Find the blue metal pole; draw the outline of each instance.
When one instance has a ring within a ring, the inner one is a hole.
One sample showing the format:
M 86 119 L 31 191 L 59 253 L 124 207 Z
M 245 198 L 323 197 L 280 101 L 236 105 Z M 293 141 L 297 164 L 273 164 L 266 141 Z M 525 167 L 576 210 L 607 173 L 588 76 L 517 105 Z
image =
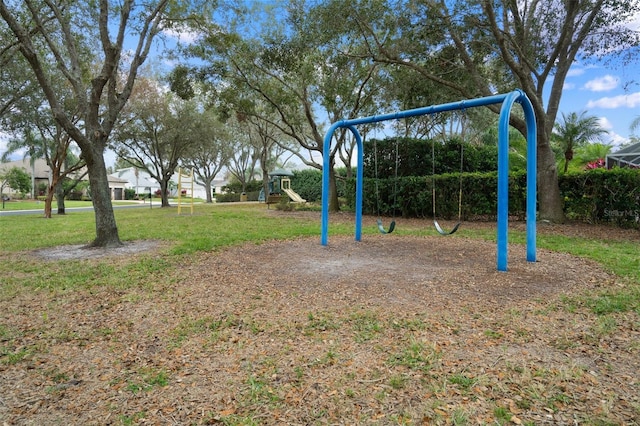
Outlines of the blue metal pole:
M 330 159 L 331 140 L 336 129 L 342 126 L 342 122 L 335 122 L 329 129 L 323 141 L 323 165 L 322 188 L 322 205 L 321 228 L 321 244 L 326 246 L 328 242 L 328 228 L 329 222 L 328 218 L 329 212 L 329 181 Z
M 499 120 L 498 158 L 497 209 L 497 271 L 507 271 L 508 243 L 508 176 L 509 166 L 508 162 L 509 142 L 509 122 L 510 112 L 514 102 L 520 96 L 521 92 L 512 92 L 506 96 L 502 104 Z
M 347 127 L 354 133 L 357 145 L 357 164 L 358 164 L 356 176 L 356 196 L 355 229 L 355 241 L 361 241 L 362 227 L 362 215 L 363 193 L 363 169 L 364 155 L 363 142 L 361 136 L 353 124 Z
M 363 191 L 363 163 L 364 159 L 363 146 L 363 142 L 360 134 L 354 125 L 344 124 L 348 121 L 341 121 L 333 124 L 330 128 L 325 136 L 323 143 L 323 167 L 322 190 L 322 207 L 321 230 L 321 244 L 326 246 L 328 244 L 329 206 L 330 181 L 329 177 L 331 140 L 336 129 L 341 127 L 349 129 L 355 136 L 357 147 L 357 153 L 356 194 L 355 231 L 355 240 L 360 242 L 362 231 L 362 213 Z
M 524 95 L 518 98 L 525 114 L 525 118 L 527 127 L 527 177 L 526 220 L 527 252 L 527 261 L 532 262 L 536 262 L 536 249 L 537 189 L 537 129 L 533 107 L 529 99 Z

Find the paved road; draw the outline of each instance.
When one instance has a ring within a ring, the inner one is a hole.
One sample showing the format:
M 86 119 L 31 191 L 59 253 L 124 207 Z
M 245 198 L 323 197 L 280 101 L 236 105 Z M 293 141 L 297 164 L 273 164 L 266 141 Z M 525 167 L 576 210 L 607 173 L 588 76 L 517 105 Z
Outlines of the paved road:
M 0 216 L 30 215 L 43 214 L 43 210 L 37 209 L 39 210 L 0 210 Z M 160 208 L 161 204 L 160 202 L 155 202 L 150 207 L 149 203 L 135 203 L 123 205 L 113 205 L 114 210 L 115 209 L 142 208 Z M 74 212 L 93 211 L 92 205 L 87 207 L 73 207 L 64 209 L 67 212 Z M 54 208 L 52 213 L 55 215 L 57 210 L 58 209 Z

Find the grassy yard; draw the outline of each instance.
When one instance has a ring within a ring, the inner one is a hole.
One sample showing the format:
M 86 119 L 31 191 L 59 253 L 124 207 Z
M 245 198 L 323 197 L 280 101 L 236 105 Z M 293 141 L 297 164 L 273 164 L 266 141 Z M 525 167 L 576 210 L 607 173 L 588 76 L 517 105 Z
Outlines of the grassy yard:
M 95 234 L 93 212 L 75 212 L 45 220 L 40 214 L 0 217 L 0 421 L 9 424 L 66 424 L 82 417 L 83 424 L 214 424 L 237 425 L 284 424 L 296 419 L 305 424 L 525 424 L 558 424 L 563 421 L 588 425 L 638 424 L 640 417 L 640 364 L 640 239 L 637 231 L 599 232 L 573 232 L 572 226 L 539 228 L 537 247 L 593 260 L 615 275 L 614 282 L 587 292 L 490 311 L 466 307 L 455 313 L 403 312 L 359 306 L 343 310 L 305 306 L 303 318 L 286 312 L 286 306 L 271 306 L 276 296 L 250 287 L 242 300 L 225 300 L 234 289 L 225 287 L 225 278 L 235 267 L 214 262 L 217 256 L 243 244 L 268 245 L 270 241 L 320 237 L 320 213 L 273 212 L 261 204 L 196 204 L 194 214 L 177 215 L 177 208 L 123 209 L 115 212 L 121 239 L 125 242 L 144 240 L 160 241 L 161 250 L 124 259 L 43 261 L 29 254 L 34 250 L 64 245 L 87 244 Z M 493 241 L 496 233 L 491 224 L 463 224 L 459 232 L 447 238 Z M 436 236 L 429 221 L 401 221 L 393 236 Z M 352 217 L 346 213 L 331 221 L 330 236 L 353 235 Z M 568 355 L 594 359 L 601 370 L 570 361 Z M 508 233 L 512 244 L 524 244 L 526 233 L 513 229 Z M 622 375 L 612 366 L 622 359 L 629 360 Z M 216 309 L 197 303 L 200 297 L 215 303 Z M 375 226 L 365 226 L 364 236 L 377 233 Z M 463 360 L 460 350 L 478 352 Z M 243 259 L 231 259 L 238 271 Z M 620 401 L 626 401 L 621 412 L 616 410 Z M 303 291 L 293 295 L 303 301 Z M 539 359 L 554 359 L 547 365 Z
M 0 211 L 34 210 L 39 211 L 44 211 L 44 201 L 22 200 L 12 200 L 4 203 L 4 208 L 0 203 Z M 75 201 L 65 200 L 65 208 L 92 207 L 91 201 Z M 114 206 L 123 205 L 129 205 L 133 203 L 137 203 L 137 201 L 125 200 L 120 201 L 114 201 L 112 202 Z M 54 199 L 52 203 L 53 212 L 55 213 L 57 209 L 57 203 Z M 189 204 L 191 199 L 187 198 L 183 198 L 182 202 Z M 154 201 L 155 204 L 160 203 L 160 199 L 155 198 Z M 198 203 L 202 203 L 203 200 L 199 199 L 193 200 Z M 172 203 L 177 203 L 177 200 L 171 200 Z
M 0 210 L 5 211 L 28 210 L 44 210 L 45 201 L 21 200 L 12 200 L 4 202 L 4 208 L 0 207 Z M 65 208 L 80 207 L 91 207 L 92 205 L 90 201 L 65 201 Z M 51 204 L 53 209 L 57 209 L 57 204 L 55 201 Z
M 21 211 L 25 210 L 44 211 L 44 201 L 20 200 L 15 200 L 6 202 L 5 203 L 4 208 L 0 207 L 0 211 Z M 65 208 L 67 209 L 87 207 L 92 207 L 91 201 L 73 201 L 65 200 Z M 133 201 L 113 201 L 113 206 L 124 205 L 129 205 L 135 202 Z M 54 199 L 52 203 L 52 209 L 55 215 L 57 209 L 57 203 Z M 159 203 L 159 200 L 155 200 L 156 203 Z

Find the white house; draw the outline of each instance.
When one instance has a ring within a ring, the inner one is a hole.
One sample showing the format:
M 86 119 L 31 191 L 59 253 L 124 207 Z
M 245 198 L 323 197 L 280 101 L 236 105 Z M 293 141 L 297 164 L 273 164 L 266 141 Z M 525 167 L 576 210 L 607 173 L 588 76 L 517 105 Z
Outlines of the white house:
M 133 167 L 129 167 L 127 168 L 119 169 L 110 175 L 125 181 L 125 189 L 134 189 L 135 194 L 147 194 L 151 191 L 153 193 L 160 189 L 160 184 L 145 171 L 137 169 Z
M 119 169 L 111 175 L 129 182 L 124 185 L 128 189 L 134 189 L 136 194 L 148 194 L 150 190 L 153 193 L 160 189 L 160 184 L 145 171 L 132 167 Z M 204 186 L 199 184 L 194 179 L 193 188 L 193 192 L 192 197 L 197 198 L 206 199 L 206 190 Z M 215 180 L 211 183 L 216 193 L 221 193 L 221 187 L 227 184 L 227 181 Z M 171 180 L 175 187 L 171 196 L 177 196 L 177 186 L 180 180 L 177 172 L 172 175 Z M 191 180 L 185 177 L 187 173 L 183 171 L 182 184 L 183 188 L 189 187 L 190 191 Z

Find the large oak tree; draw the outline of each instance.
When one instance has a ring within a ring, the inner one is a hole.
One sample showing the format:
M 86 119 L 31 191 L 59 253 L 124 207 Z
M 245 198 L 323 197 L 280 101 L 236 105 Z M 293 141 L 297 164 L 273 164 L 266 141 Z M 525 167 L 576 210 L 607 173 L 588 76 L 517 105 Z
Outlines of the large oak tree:
M 181 160 L 200 143 L 198 129 L 202 115 L 195 101 L 184 101 L 168 91 L 156 80 L 148 78 L 140 78 L 134 88 L 129 102 L 122 112 L 118 128 L 114 133 L 113 146 L 119 157 L 138 169 L 144 170 L 160 184 L 162 207 L 169 207 L 169 190 L 170 182 Z

